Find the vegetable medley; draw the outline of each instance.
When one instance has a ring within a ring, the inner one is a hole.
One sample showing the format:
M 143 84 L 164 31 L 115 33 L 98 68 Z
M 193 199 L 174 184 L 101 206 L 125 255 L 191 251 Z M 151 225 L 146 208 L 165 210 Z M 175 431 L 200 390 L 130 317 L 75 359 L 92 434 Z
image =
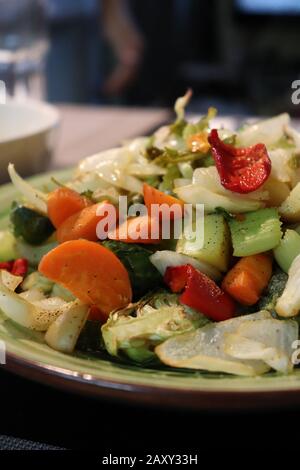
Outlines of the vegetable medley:
M 141 365 L 150 364 L 251 376 L 263 374 L 271 370 L 286 374 L 293 370 L 293 353 L 297 345 L 300 304 L 300 134 L 293 128 L 287 113 L 234 130 L 214 127 L 215 109 L 209 108 L 207 115 L 195 122 L 185 121 L 185 109 L 191 96 L 190 90 L 175 103 L 176 120 L 171 125 L 162 127 L 151 136 L 138 138 L 82 160 L 70 181 L 54 181 L 55 187 L 48 191 L 38 190 L 19 176 L 12 163 L 7 170 L 21 197 L 11 206 L 9 230 L 0 232 L 0 308 L 9 321 L 40 332 L 50 347 L 63 353 L 85 352 L 109 355 Z M 187 203 L 196 210 L 197 204 L 204 204 L 204 240 L 187 236 L 184 230 L 177 238 L 172 230 L 177 219 L 183 219 Z M 162 237 L 162 219 L 153 210 L 154 205 L 170 208 L 175 204 L 179 211 L 170 213 L 170 237 Z M 99 237 L 99 225 L 109 209 L 116 224 Z M 118 216 L 121 196 L 125 196 L 129 217 L 125 222 Z M 145 204 L 148 213 L 130 213 L 137 204 Z

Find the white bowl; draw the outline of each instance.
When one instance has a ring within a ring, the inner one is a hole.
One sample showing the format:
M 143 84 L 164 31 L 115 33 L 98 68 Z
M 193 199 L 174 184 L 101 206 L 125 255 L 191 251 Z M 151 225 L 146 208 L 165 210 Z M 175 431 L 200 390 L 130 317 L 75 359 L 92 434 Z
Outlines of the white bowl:
M 29 175 L 44 171 L 49 165 L 53 152 L 56 140 L 58 127 L 60 119 L 59 114 L 56 108 L 50 105 L 43 103 L 31 101 L 21 102 L 11 102 L 0 104 L 0 178 L 1 182 L 8 180 L 7 169 L 8 163 L 11 162 L 15 164 L 17 171 L 24 175 Z

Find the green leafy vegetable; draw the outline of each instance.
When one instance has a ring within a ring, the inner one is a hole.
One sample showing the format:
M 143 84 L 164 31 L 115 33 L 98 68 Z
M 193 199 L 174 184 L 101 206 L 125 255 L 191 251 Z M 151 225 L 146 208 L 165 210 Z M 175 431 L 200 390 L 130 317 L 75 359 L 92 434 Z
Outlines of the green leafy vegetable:
M 133 292 L 133 296 L 135 300 L 141 298 L 145 293 L 160 287 L 162 284 L 162 278 L 160 274 L 150 261 L 151 251 L 136 244 L 129 244 L 118 241 L 108 240 L 102 242 L 103 246 L 113 251 L 124 265 L 128 272 L 130 279 Z
M 10 218 L 13 225 L 14 233 L 16 237 L 21 237 L 28 243 L 34 245 L 38 245 L 45 241 L 54 231 L 55 229 L 51 222 L 49 218 L 43 215 L 32 209 L 14 202 L 11 209 Z
M 189 123 L 184 127 L 183 134 L 183 138 L 186 139 L 192 135 L 202 132 L 208 129 L 209 127 L 210 120 L 212 119 L 216 116 L 217 112 L 216 108 L 210 107 L 208 110 L 207 114 L 201 118 L 198 122 L 194 123 Z

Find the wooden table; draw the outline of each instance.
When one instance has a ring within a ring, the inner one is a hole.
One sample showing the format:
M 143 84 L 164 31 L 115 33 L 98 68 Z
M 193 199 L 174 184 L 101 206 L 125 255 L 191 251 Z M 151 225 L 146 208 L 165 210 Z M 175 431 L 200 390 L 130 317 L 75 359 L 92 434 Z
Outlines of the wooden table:
M 118 107 L 102 107 L 61 105 L 59 108 L 62 118 L 57 147 L 51 166 L 53 168 L 62 168 L 73 165 L 81 159 L 105 149 L 119 145 L 123 140 L 137 136 L 146 134 L 170 118 L 170 112 L 165 109 L 153 109 Z

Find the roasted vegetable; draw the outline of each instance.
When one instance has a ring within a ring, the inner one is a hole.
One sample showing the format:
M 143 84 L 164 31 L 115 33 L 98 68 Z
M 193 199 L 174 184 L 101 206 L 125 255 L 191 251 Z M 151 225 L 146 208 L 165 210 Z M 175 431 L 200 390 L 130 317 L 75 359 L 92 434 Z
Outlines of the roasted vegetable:
M 163 285 L 163 279 L 159 272 L 153 265 L 150 260 L 152 253 L 151 251 L 141 246 L 134 244 L 129 244 L 119 241 L 108 240 L 102 242 L 102 245 L 112 251 L 120 260 L 124 265 L 128 272 L 131 283 L 133 294 L 133 299 L 136 300 L 143 296 L 146 293 Z
M 11 209 L 10 218 L 13 225 L 14 233 L 16 237 L 21 237 L 28 243 L 34 245 L 38 245 L 42 243 L 49 238 L 54 231 L 55 230 L 49 218 L 26 206 L 14 202 Z
M 288 277 L 288 275 L 280 269 L 278 267 L 274 272 L 270 280 L 268 285 L 264 291 L 263 295 L 260 298 L 257 306 L 259 310 L 269 310 L 272 314 L 276 314 L 275 310 L 275 305 L 277 300 L 281 295 L 285 287 Z
M 162 292 L 154 295 L 149 299 L 143 300 L 129 308 L 112 313 L 108 321 L 102 328 L 103 339 L 107 350 L 111 355 L 116 356 L 122 353 L 138 362 L 144 362 L 156 357 L 153 352 L 154 347 L 169 337 L 193 330 L 198 327 L 205 324 L 208 320 L 200 314 L 191 309 L 180 304 L 177 295 Z

